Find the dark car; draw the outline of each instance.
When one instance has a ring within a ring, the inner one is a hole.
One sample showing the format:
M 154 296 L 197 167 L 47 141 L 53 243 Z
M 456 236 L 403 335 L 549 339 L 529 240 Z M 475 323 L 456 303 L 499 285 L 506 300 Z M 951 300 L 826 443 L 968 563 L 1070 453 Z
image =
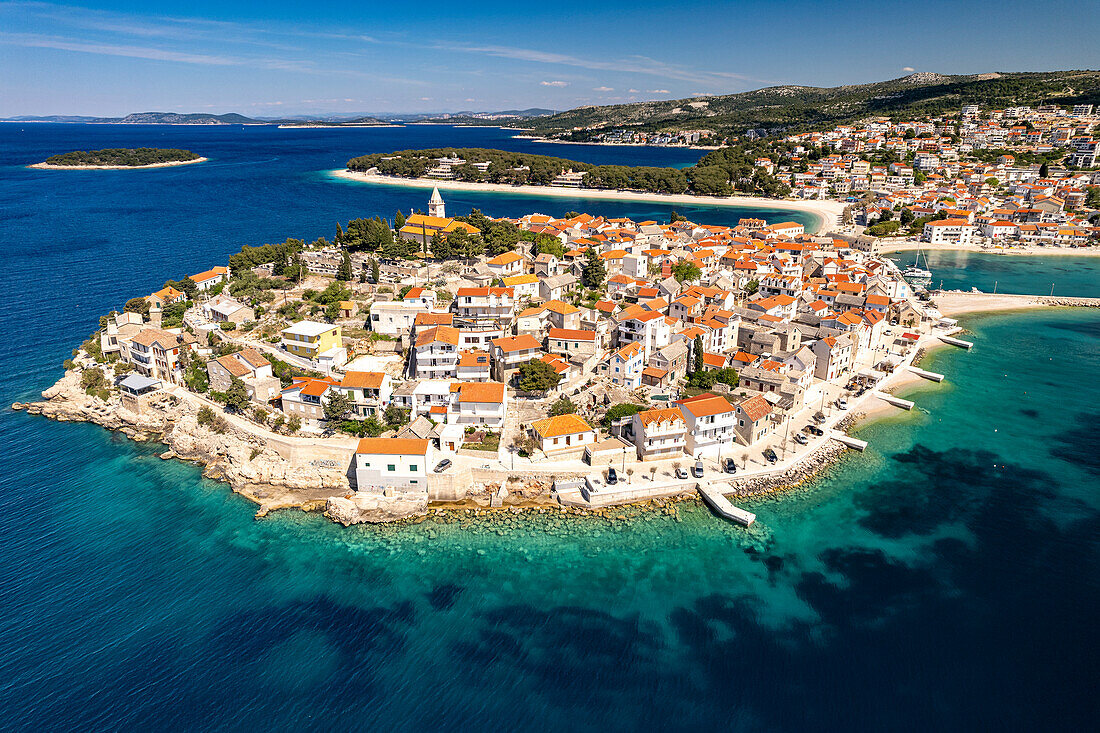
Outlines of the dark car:
M 735 474 L 737 470 L 736 461 L 732 458 L 726 458 L 723 462 L 723 468 L 725 472 L 731 474 Z
M 444 459 L 435 466 L 434 471 L 436 473 L 441 473 L 451 467 L 452 461 L 448 459 Z
M 778 461 L 778 457 L 774 450 L 768 447 L 763 453 L 764 458 L 770 463 L 773 464 Z
M 617 485 L 617 471 L 613 468 L 608 468 L 607 477 L 607 485 Z
M 813 424 L 805 426 L 804 430 L 809 433 L 815 436 L 822 436 L 825 432 L 820 428 Z
M 704 474 L 704 469 L 702 461 L 696 461 L 691 471 L 693 477 L 698 478 L 702 478 Z

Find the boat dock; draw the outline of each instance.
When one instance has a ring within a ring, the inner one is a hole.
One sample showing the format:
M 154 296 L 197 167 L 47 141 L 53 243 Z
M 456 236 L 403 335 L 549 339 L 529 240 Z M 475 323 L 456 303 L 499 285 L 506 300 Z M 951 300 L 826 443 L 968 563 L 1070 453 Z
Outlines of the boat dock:
M 911 410 L 914 406 L 914 402 L 900 398 L 890 394 L 876 391 L 874 395 L 887 403 L 905 410 Z
M 922 369 L 914 366 L 910 366 L 909 370 L 917 375 L 935 382 L 942 382 L 946 375 Z
M 973 347 L 973 343 L 960 339 L 944 335 L 940 335 L 939 338 L 942 342 L 955 346 L 969 350 Z
M 721 516 L 732 521 L 747 527 L 755 521 L 756 515 L 733 505 L 724 495 L 710 484 L 700 482 L 697 486 L 697 490 L 704 501 L 711 509 Z
M 868 444 L 867 442 L 848 435 L 838 430 L 832 430 L 830 437 L 847 446 L 862 452 L 867 448 Z

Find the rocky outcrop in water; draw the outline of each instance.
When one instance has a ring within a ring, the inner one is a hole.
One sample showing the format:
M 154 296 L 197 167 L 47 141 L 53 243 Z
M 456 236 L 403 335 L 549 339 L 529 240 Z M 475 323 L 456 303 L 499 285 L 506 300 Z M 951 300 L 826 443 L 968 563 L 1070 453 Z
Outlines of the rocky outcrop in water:
M 426 492 L 387 492 L 386 494 L 378 493 L 351 493 L 326 499 L 325 516 L 345 526 L 364 523 L 385 523 L 427 514 L 428 498 Z

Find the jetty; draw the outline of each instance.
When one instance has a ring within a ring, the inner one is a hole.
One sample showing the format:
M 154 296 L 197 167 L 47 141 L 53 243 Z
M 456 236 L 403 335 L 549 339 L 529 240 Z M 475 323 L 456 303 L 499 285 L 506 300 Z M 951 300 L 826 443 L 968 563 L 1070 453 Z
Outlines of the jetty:
M 868 442 L 848 435 L 840 430 L 832 430 L 830 436 L 831 438 L 836 440 L 846 446 L 862 452 L 868 447 Z
M 910 366 L 909 370 L 917 375 L 935 382 L 942 382 L 946 376 L 943 374 L 925 370 L 915 366 Z
M 942 342 L 968 350 L 972 348 L 974 344 L 971 342 L 944 335 L 940 335 L 939 338 Z
M 905 410 L 911 410 L 914 406 L 914 402 L 900 398 L 890 394 L 876 391 L 874 395 L 887 403 Z
M 700 482 L 697 486 L 698 492 L 704 501 L 714 512 L 727 519 L 747 527 L 755 521 L 756 515 L 733 505 L 725 496 L 710 484 Z

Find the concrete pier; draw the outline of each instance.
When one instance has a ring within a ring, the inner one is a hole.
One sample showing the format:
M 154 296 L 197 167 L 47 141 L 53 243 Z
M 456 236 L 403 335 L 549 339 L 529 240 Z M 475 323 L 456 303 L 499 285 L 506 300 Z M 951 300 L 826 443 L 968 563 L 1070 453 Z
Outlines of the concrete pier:
M 847 446 L 862 452 L 867 448 L 868 444 L 867 442 L 848 435 L 840 431 L 834 430 L 830 433 L 830 437 Z
M 943 335 L 939 336 L 941 341 L 948 344 L 969 350 L 973 347 L 973 343 L 960 339 L 948 336 Z
M 910 366 L 909 370 L 917 375 L 935 382 L 943 382 L 945 375 L 922 369 L 914 366 Z
M 732 521 L 747 527 L 755 521 L 757 515 L 734 506 L 722 493 L 709 484 L 699 483 L 697 489 L 704 502 L 714 511 L 721 516 Z
M 914 402 L 907 400 L 885 393 L 875 391 L 874 395 L 887 403 L 908 411 L 914 407 Z

